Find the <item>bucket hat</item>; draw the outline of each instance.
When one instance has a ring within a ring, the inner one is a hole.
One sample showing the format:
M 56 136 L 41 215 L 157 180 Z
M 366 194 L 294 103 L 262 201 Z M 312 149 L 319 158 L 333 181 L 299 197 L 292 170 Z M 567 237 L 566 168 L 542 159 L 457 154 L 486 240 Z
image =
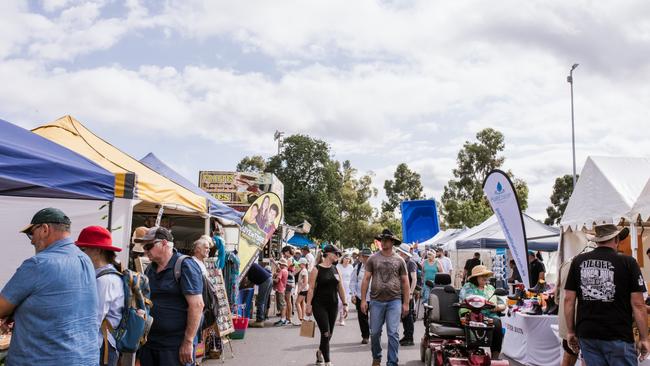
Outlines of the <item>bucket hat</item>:
M 600 225 L 596 225 L 594 228 L 594 235 L 588 235 L 589 240 L 597 243 L 609 241 L 610 240 L 617 236 L 619 240 L 623 240 L 627 237 L 629 233 L 629 229 L 626 227 L 619 230 L 617 226 L 612 224 L 604 224 Z
M 470 278 L 488 275 L 488 276 L 492 276 L 493 272 L 489 270 L 486 266 L 482 265 L 476 265 L 472 270 L 471 275 L 467 278 L 469 279 Z
M 112 244 L 112 239 L 111 234 L 106 228 L 99 226 L 90 226 L 83 229 L 80 234 L 75 244 L 79 247 L 94 248 L 111 251 L 119 252 L 123 249 Z

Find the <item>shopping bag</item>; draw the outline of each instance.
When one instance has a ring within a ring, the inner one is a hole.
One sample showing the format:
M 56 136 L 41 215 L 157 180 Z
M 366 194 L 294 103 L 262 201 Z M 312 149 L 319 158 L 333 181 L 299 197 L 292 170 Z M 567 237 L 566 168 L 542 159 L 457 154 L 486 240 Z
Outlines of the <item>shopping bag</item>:
M 303 337 L 313 338 L 315 334 L 315 323 L 313 320 L 309 319 L 305 319 L 304 321 L 303 319 L 300 329 L 300 336 Z

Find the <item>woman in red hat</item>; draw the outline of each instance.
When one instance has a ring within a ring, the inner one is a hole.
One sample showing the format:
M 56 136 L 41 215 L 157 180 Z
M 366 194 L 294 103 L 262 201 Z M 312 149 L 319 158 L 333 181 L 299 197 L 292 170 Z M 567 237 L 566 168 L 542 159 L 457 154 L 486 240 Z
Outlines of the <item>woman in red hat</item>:
M 75 243 L 91 260 L 94 266 L 97 280 L 98 305 L 97 314 L 100 326 L 98 334 L 98 346 L 101 350 L 100 355 L 99 365 L 116 366 L 118 361 L 119 354 L 115 347 L 115 340 L 109 331 L 105 340 L 101 328 L 111 326 L 114 330 L 120 324 L 124 303 L 124 293 L 121 272 L 121 266 L 116 260 L 116 252 L 123 250 L 119 247 L 113 246 L 110 232 L 105 228 L 98 226 L 91 226 L 83 229 Z

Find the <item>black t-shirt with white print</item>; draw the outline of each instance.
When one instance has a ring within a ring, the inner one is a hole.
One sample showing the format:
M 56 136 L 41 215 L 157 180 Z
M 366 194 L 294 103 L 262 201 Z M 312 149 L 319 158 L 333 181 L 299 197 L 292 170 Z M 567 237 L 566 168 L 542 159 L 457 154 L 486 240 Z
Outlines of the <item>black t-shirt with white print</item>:
M 590 252 L 579 255 L 573 259 L 566 282 L 565 289 L 575 291 L 578 302 L 576 320 L 576 335 L 580 338 L 607 340 L 622 340 L 630 343 L 634 341 L 632 328 L 633 316 L 630 295 L 634 292 L 645 292 L 645 284 L 639 267 L 635 259 L 629 256 L 619 254 L 613 249 L 606 247 L 600 247 Z

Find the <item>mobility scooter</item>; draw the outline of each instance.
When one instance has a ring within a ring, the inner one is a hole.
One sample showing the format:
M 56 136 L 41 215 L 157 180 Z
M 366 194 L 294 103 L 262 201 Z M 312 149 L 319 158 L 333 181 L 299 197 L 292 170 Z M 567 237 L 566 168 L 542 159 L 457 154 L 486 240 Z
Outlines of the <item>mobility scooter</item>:
M 492 360 L 489 352 L 486 352 L 484 348 L 490 346 L 494 329 L 493 321 L 482 314 L 480 310 L 493 308 L 495 305 L 485 298 L 475 295 L 470 296 L 460 304 L 458 294 L 450 284 L 451 280 L 448 274 L 438 274 L 435 279 L 435 283 L 427 281 L 426 286 L 431 288 L 428 302 L 425 306 L 424 322 L 425 333 L 421 341 L 421 360 L 428 366 L 509 366 L 508 360 Z M 459 314 L 460 307 L 470 310 L 461 320 Z M 495 295 L 502 296 L 508 294 L 505 290 L 497 289 Z

